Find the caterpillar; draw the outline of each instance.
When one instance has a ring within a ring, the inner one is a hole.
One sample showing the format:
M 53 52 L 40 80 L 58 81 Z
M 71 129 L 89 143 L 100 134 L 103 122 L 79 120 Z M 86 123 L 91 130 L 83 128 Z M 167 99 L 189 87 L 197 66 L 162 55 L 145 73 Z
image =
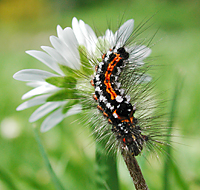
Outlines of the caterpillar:
M 94 128 L 97 135 L 97 140 L 101 140 L 109 136 L 107 140 L 107 148 L 114 148 L 115 152 L 117 146 L 120 151 L 124 150 L 134 156 L 140 155 L 144 147 L 149 151 L 153 151 L 158 158 L 158 153 L 163 153 L 163 145 L 170 145 L 164 142 L 165 141 L 163 137 L 166 136 L 166 128 L 163 123 L 164 115 L 163 110 L 161 110 L 157 102 L 156 96 L 153 91 L 154 85 L 154 82 L 149 81 L 152 79 L 146 73 L 151 67 L 149 64 L 137 63 L 149 56 L 151 50 L 141 42 L 138 43 L 132 40 L 136 38 L 138 34 L 134 33 L 128 34 L 127 29 L 123 37 L 122 37 L 118 29 L 118 39 L 106 53 L 104 43 L 99 46 L 99 49 L 103 49 L 102 54 L 101 61 L 95 61 L 97 62 L 92 64 L 95 65 L 95 73 L 90 82 L 94 89 L 93 99 L 98 105 L 90 104 L 97 108 L 103 117 L 107 120 L 108 124 L 104 123 L 98 115 L 94 114 L 94 123 L 98 126 Z
M 120 89 L 120 84 L 118 81 L 118 77 L 120 77 L 121 71 L 128 63 L 127 60 L 130 54 L 124 50 L 126 49 L 123 47 L 116 49 L 115 47 L 102 56 L 102 60 L 96 68 L 96 74 L 94 78 L 91 82 L 95 89 L 94 99 L 98 102 L 97 108 L 102 112 L 104 116 L 108 118 L 108 122 L 112 125 L 112 131 L 115 135 L 118 141 L 128 148 L 129 152 L 134 156 L 136 156 L 142 151 L 144 142 L 148 140 L 147 136 L 141 134 L 140 127 L 137 123 L 137 119 L 133 116 L 135 109 L 130 102 L 130 98 L 126 96 L 123 96 L 123 89 Z

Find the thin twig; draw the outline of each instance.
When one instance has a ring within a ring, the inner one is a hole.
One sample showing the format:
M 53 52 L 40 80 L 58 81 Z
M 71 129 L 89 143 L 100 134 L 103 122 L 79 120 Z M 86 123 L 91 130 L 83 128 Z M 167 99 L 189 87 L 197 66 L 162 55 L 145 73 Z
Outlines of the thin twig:
M 131 176 L 136 189 L 137 190 L 149 190 L 149 189 L 146 183 L 140 168 L 137 161 L 135 157 L 127 153 L 125 152 L 127 151 L 123 151 L 122 154 L 123 157 L 128 169 Z

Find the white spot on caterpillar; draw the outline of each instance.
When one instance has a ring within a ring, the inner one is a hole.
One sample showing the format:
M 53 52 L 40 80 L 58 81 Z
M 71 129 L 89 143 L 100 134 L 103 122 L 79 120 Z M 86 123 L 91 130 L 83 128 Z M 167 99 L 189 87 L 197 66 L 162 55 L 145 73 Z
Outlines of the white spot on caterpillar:
M 100 101 L 104 102 L 108 101 L 107 100 L 105 97 L 101 95 L 99 98 Z
M 96 87 L 95 90 L 95 91 L 100 92 L 101 92 L 101 91 L 100 87 Z
M 110 51 L 108 51 L 106 55 L 106 57 L 110 57 L 108 56 L 112 54 L 112 52 Z
M 101 82 L 99 81 L 97 82 L 96 83 L 97 86 L 101 84 Z
M 109 103 L 107 103 L 106 106 L 107 108 L 111 108 L 111 104 Z
M 97 74 L 95 77 L 95 78 L 98 82 L 100 79 L 99 77 L 101 77 Z
M 124 100 L 123 99 L 122 96 L 117 95 L 119 96 L 116 97 L 116 101 L 120 103 Z
M 114 106 L 113 106 L 110 108 L 111 112 L 114 108 Z
M 108 61 L 108 57 L 105 57 L 104 60 L 106 63 Z
M 100 73 L 102 72 L 101 68 L 98 68 L 97 72 Z
M 115 113 L 113 113 L 114 118 L 118 118 L 118 115 Z
M 113 53 L 117 53 L 117 49 L 115 49 L 117 48 L 113 49 Z
M 102 62 L 99 63 L 99 68 L 103 68 L 101 67 L 105 64 Z

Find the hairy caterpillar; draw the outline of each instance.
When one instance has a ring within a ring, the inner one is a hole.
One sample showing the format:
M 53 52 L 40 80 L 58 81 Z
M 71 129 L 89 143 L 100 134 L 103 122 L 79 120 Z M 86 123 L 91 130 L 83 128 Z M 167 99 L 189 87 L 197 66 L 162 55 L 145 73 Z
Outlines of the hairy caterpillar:
M 116 145 L 120 150 L 125 150 L 133 156 L 139 155 L 145 146 L 149 150 L 156 152 L 157 156 L 157 151 L 162 152 L 162 146 L 167 145 L 162 137 L 166 135 L 166 127 L 163 127 L 162 119 L 163 113 L 159 111 L 155 112 L 155 107 L 158 107 L 155 102 L 155 96 L 152 91 L 153 87 L 153 82 L 150 82 L 150 78 L 146 73 L 151 66 L 138 63 L 138 60 L 142 60 L 150 54 L 151 50 L 142 44 L 136 45 L 137 43 L 128 41 L 131 37 L 135 39 L 136 33 L 127 34 L 125 30 L 126 41 L 123 37 L 119 36 L 117 42 L 106 53 L 102 53 L 102 60 L 96 62 L 94 78 L 90 82 L 94 88 L 95 92 L 92 98 L 99 104 L 96 106 L 103 116 L 107 118 L 108 124 L 107 124 L 102 121 L 93 121 L 99 125 L 99 130 L 97 126 L 96 129 L 97 135 L 101 141 L 107 134 L 103 132 L 107 131 L 110 135 L 107 146 L 116 149 Z M 130 44 L 135 44 L 135 45 L 130 48 Z M 99 46 L 99 49 L 104 49 L 104 47 Z M 98 120 L 98 115 L 95 119 Z M 135 111 L 137 115 L 135 118 Z
M 95 88 L 95 93 L 94 98 L 98 103 L 98 109 L 103 112 L 103 115 L 107 117 L 109 122 L 112 126 L 112 130 L 116 137 L 118 141 L 128 147 L 128 149 L 133 156 L 137 156 L 142 150 L 144 141 L 148 139 L 147 136 L 141 134 L 139 125 L 137 125 L 137 119 L 133 115 L 135 110 L 130 102 L 129 98 L 123 95 L 123 89 L 120 89 L 120 84 L 118 81 L 118 76 L 120 78 L 121 70 L 129 63 L 125 61 L 129 58 L 129 53 L 125 51 L 124 46 L 116 50 L 115 47 L 102 56 L 102 60 L 96 69 L 96 74 L 92 82 L 92 83 Z

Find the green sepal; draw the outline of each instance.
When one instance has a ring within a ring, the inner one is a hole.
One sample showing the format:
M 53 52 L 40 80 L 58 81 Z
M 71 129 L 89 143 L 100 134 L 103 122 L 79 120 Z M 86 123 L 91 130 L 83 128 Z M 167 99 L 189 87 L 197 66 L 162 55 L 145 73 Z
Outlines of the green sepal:
M 72 77 L 68 76 L 70 77 L 66 76 L 63 76 L 59 77 L 51 77 L 46 79 L 46 83 L 47 82 L 55 86 L 62 88 L 74 88 L 76 85 L 76 79 Z
M 61 89 L 61 90 L 55 93 L 46 100 L 47 102 L 52 101 L 62 101 L 68 99 L 77 99 L 81 97 L 77 94 L 77 90 L 75 89 Z
M 76 100 L 69 100 L 65 105 L 62 111 L 63 114 L 67 113 L 69 110 L 70 108 L 71 110 L 72 106 L 74 106 L 74 105 L 79 103 L 80 102 L 77 98 Z
M 83 46 L 79 46 L 78 48 L 80 57 L 81 65 L 81 70 L 84 74 L 88 75 L 92 75 L 94 72 L 93 67 L 90 63 L 87 57 L 87 51 L 85 47 Z
M 76 78 L 81 78 L 83 74 L 78 70 L 76 70 L 64 65 L 59 65 L 60 69 L 63 71 L 66 76 L 70 76 Z

